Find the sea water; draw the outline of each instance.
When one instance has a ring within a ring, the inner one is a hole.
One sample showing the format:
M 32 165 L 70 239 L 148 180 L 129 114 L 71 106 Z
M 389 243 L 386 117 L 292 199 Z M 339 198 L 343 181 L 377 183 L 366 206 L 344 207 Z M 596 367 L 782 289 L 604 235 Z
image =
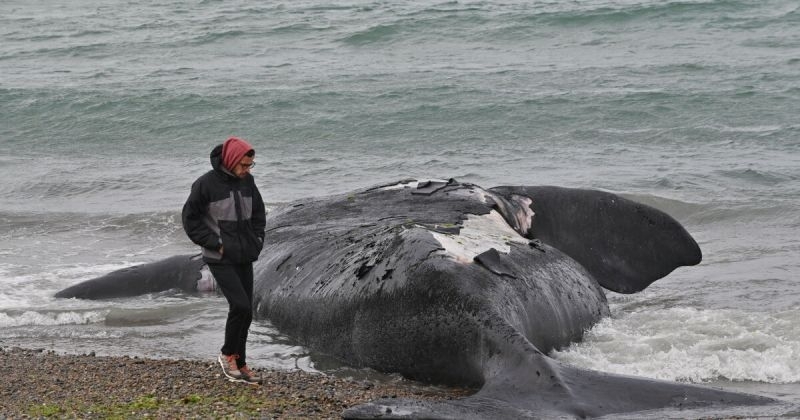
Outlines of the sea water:
M 232 134 L 248 139 L 257 150 L 254 174 L 269 208 L 299 198 L 337 193 L 404 178 L 452 178 L 481 185 L 554 185 L 607 190 L 661 209 L 678 219 L 699 242 L 705 257 L 699 266 L 679 269 L 634 296 L 608 293 L 612 314 L 588 332 L 584 341 L 552 354 L 559 360 L 591 369 L 721 386 L 800 402 L 800 59 L 800 4 L 795 0 L 382 1 L 295 1 L 291 2 L 92 0 L 51 1 L 3 0 L 0 9 L 0 345 L 51 349 L 62 352 L 212 359 L 220 346 L 227 307 L 221 296 L 189 296 L 174 292 L 108 301 L 55 300 L 51 295 L 64 287 L 127 266 L 196 251 L 180 227 L 180 209 L 194 179 L 209 169 L 208 151 Z M 286 338 L 264 320 L 252 327 L 250 359 L 255 366 L 332 371 L 342 368 Z

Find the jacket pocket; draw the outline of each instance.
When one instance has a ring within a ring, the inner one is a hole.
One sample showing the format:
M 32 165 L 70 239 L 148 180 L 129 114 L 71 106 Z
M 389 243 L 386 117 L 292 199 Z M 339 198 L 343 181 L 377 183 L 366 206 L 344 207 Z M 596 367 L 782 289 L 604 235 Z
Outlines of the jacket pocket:
M 222 241 L 223 250 L 223 260 L 235 263 L 248 263 L 257 260 L 262 249 L 263 245 L 253 231 L 249 220 L 240 222 L 226 221 L 219 223 Z
M 253 230 L 252 225 L 250 220 L 248 220 L 243 224 L 245 228 L 245 231 L 241 233 L 244 248 L 243 253 L 247 260 L 247 262 L 251 262 L 257 260 L 263 248 L 263 242 L 258 238 Z
M 242 259 L 241 255 L 242 251 L 241 241 L 237 231 L 237 223 L 234 221 L 219 221 L 220 232 L 220 236 L 222 243 L 223 251 L 222 258 L 223 262 L 241 263 Z

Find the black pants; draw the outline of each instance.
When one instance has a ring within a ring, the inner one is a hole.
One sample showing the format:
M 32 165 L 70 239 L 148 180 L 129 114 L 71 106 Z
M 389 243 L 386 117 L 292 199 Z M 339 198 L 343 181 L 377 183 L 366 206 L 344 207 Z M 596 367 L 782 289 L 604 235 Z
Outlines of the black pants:
M 229 310 L 225 330 L 224 344 L 220 353 L 227 355 L 238 355 L 237 364 L 240 368 L 246 364 L 246 342 L 252 319 L 253 285 L 253 270 L 252 263 L 245 264 L 207 264 L 229 304 Z

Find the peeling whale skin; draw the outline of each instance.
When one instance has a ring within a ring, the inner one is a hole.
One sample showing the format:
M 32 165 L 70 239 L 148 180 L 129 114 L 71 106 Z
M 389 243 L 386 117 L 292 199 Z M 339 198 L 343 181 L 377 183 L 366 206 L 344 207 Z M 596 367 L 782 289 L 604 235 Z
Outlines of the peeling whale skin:
M 605 192 L 554 187 L 497 187 L 490 189 L 451 180 L 421 182 L 405 180 L 344 194 L 296 201 L 274 210 L 268 215 L 264 248 L 254 267 L 254 310 L 256 318 L 265 319 L 299 343 L 355 367 L 367 367 L 431 383 L 476 387 L 477 393 L 463 399 L 434 402 L 385 398 L 345 410 L 344 418 L 582 418 L 666 410 L 702 410 L 704 416 L 732 406 L 766 407 L 776 402 L 771 399 L 712 388 L 590 371 L 563 364 L 545 355 L 582 339 L 583 333 L 609 312 L 603 287 L 623 293 L 637 292 L 682 265 L 698 264 L 702 257 L 696 242 L 677 221 L 661 211 Z

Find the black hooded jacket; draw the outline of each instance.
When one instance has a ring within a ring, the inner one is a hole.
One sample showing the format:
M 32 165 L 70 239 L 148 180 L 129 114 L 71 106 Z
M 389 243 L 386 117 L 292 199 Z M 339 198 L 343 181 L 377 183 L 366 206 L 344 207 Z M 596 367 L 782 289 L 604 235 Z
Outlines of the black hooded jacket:
M 249 173 L 245 178 L 239 178 L 222 166 L 222 144 L 212 150 L 210 157 L 212 169 L 197 179 L 192 186 L 190 194 L 182 210 L 182 220 L 184 229 L 191 240 L 202 247 L 203 260 L 209 263 L 237 264 L 255 262 L 263 248 L 264 232 L 266 222 L 264 203 L 252 177 Z M 219 254 L 220 247 L 224 247 L 223 254 Z

